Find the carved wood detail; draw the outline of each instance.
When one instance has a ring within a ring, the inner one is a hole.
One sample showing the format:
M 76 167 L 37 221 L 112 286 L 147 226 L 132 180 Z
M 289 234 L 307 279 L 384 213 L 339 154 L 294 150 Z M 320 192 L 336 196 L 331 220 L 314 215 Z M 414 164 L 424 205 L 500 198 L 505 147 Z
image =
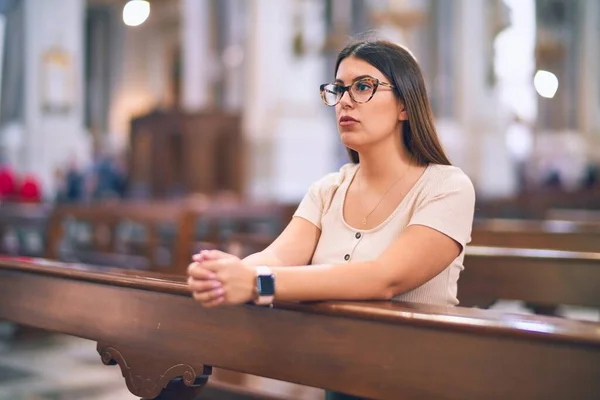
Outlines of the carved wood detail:
M 127 386 L 131 393 L 144 399 L 161 399 L 171 397 L 165 395 L 169 390 L 163 391 L 169 384 L 169 389 L 177 385 L 178 398 L 184 398 L 183 392 L 189 392 L 190 398 L 197 395 L 208 379 L 212 372 L 212 367 L 201 364 L 186 364 L 178 363 L 152 356 L 149 352 L 122 346 L 115 346 L 104 343 L 98 342 L 97 350 L 101 357 L 102 361 L 105 365 L 119 365 Z

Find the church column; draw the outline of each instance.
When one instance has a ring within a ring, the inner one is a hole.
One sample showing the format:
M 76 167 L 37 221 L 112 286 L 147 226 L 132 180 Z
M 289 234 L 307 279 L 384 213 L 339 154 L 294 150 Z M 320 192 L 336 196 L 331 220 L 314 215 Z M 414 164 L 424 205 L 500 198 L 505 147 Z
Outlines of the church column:
M 581 36 L 577 77 L 578 79 L 579 107 L 578 112 L 579 128 L 584 136 L 589 149 L 588 156 L 593 162 L 600 163 L 600 116 L 600 80 L 598 76 L 600 72 L 600 1 L 587 1 L 580 4 L 579 13 Z
M 85 158 L 90 154 L 90 138 L 84 127 L 83 119 L 84 113 L 83 65 L 84 61 L 84 18 L 86 0 L 25 0 L 25 92 L 23 144 L 20 171 L 32 173 L 41 180 L 43 194 L 47 196 L 52 194 L 55 183 L 55 170 L 66 162 L 69 157 L 77 154 L 80 162 L 86 162 Z
M 211 11 L 210 0 L 181 0 L 181 27 L 182 49 L 181 55 L 182 59 L 181 100 L 182 107 L 188 111 L 196 111 L 204 109 L 212 102 L 210 93 L 212 77 L 214 73 L 213 55 L 211 49 L 211 35 L 210 31 L 211 23 Z
M 245 56 L 243 46 L 244 38 L 247 31 L 246 20 L 246 14 L 248 6 L 245 0 L 225 0 L 220 3 L 225 10 L 225 20 L 223 36 L 223 47 L 220 53 L 224 83 L 224 91 L 223 106 L 227 109 L 238 110 L 242 107 L 243 99 L 243 62 Z
M 492 60 L 488 49 L 493 43 L 488 30 L 490 22 L 488 7 L 494 5 L 486 0 L 471 0 L 473 1 L 453 3 L 455 24 L 454 51 L 454 70 L 455 90 L 453 96 L 455 117 L 460 127 L 462 137 L 459 141 L 463 145 L 456 149 L 461 151 L 457 158 L 460 162 L 459 166 L 471 177 L 481 197 L 500 197 L 513 195 L 516 189 L 516 177 L 513 165 L 509 157 L 504 134 L 506 116 L 502 115 L 505 111 L 500 106 L 495 86 L 489 79 Z
M 325 73 L 325 58 L 321 52 L 322 43 L 325 36 L 324 3 L 317 0 L 307 0 L 291 3 L 278 0 L 254 0 L 248 3 L 250 16 L 249 33 L 245 54 L 246 82 L 243 108 L 244 118 L 244 129 L 249 150 L 248 159 L 248 195 L 257 198 L 272 198 L 282 201 L 299 201 L 311 183 L 336 167 L 335 148 L 339 141 L 332 111 L 322 104 L 318 93 L 319 85 L 332 76 Z

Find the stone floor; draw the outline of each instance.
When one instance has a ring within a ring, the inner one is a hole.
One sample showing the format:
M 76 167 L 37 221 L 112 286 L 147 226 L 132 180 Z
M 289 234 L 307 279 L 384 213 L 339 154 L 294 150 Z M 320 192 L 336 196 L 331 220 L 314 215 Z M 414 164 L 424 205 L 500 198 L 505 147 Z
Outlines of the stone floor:
M 16 344 L 1 340 L 3 334 L 0 327 L 0 400 L 125 400 L 136 399 L 126 388 L 118 366 L 109 367 L 102 364 L 96 351 L 94 342 L 72 337 L 61 335 L 24 340 Z M 600 322 L 600 311 L 569 307 L 560 308 L 560 315 L 568 318 Z M 258 378 L 251 384 L 266 388 L 274 394 L 280 394 L 290 388 L 274 381 Z M 530 313 L 520 302 L 504 301 L 497 304 L 494 308 L 508 312 Z M 322 391 L 312 388 L 296 393 L 289 398 L 300 399 L 313 399 L 322 398 Z M 10 332 L 4 332 L 5 337 L 10 336 Z M 3 329 L 8 329 L 6 323 Z
M 121 400 L 138 399 L 126 389 L 119 367 L 106 367 L 101 361 L 95 349 L 95 343 L 87 340 L 61 335 L 55 335 L 44 338 L 30 339 L 0 348 L 0 400 Z

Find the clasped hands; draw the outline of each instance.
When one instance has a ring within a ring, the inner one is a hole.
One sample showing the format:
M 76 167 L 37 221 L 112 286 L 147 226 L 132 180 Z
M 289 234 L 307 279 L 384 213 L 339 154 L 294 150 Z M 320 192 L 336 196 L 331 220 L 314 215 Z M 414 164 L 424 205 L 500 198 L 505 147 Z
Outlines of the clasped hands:
M 236 256 L 217 250 L 204 250 L 192 257 L 193 262 L 188 267 L 188 285 L 195 299 L 205 307 L 212 307 L 229 304 L 241 304 L 256 299 L 255 273 L 254 269 L 246 265 Z

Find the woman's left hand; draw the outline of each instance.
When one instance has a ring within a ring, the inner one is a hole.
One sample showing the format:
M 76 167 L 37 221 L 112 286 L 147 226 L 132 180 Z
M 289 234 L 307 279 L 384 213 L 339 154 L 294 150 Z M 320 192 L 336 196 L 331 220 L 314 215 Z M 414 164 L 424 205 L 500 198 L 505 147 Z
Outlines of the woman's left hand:
M 216 250 L 208 250 L 193 256 L 193 261 L 188 268 L 188 283 L 195 299 L 205 307 L 212 307 L 225 304 L 241 304 L 254 300 L 256 291 L 255 284 L 255 272 L 253 268 L 247 266 L 236 256 Z

